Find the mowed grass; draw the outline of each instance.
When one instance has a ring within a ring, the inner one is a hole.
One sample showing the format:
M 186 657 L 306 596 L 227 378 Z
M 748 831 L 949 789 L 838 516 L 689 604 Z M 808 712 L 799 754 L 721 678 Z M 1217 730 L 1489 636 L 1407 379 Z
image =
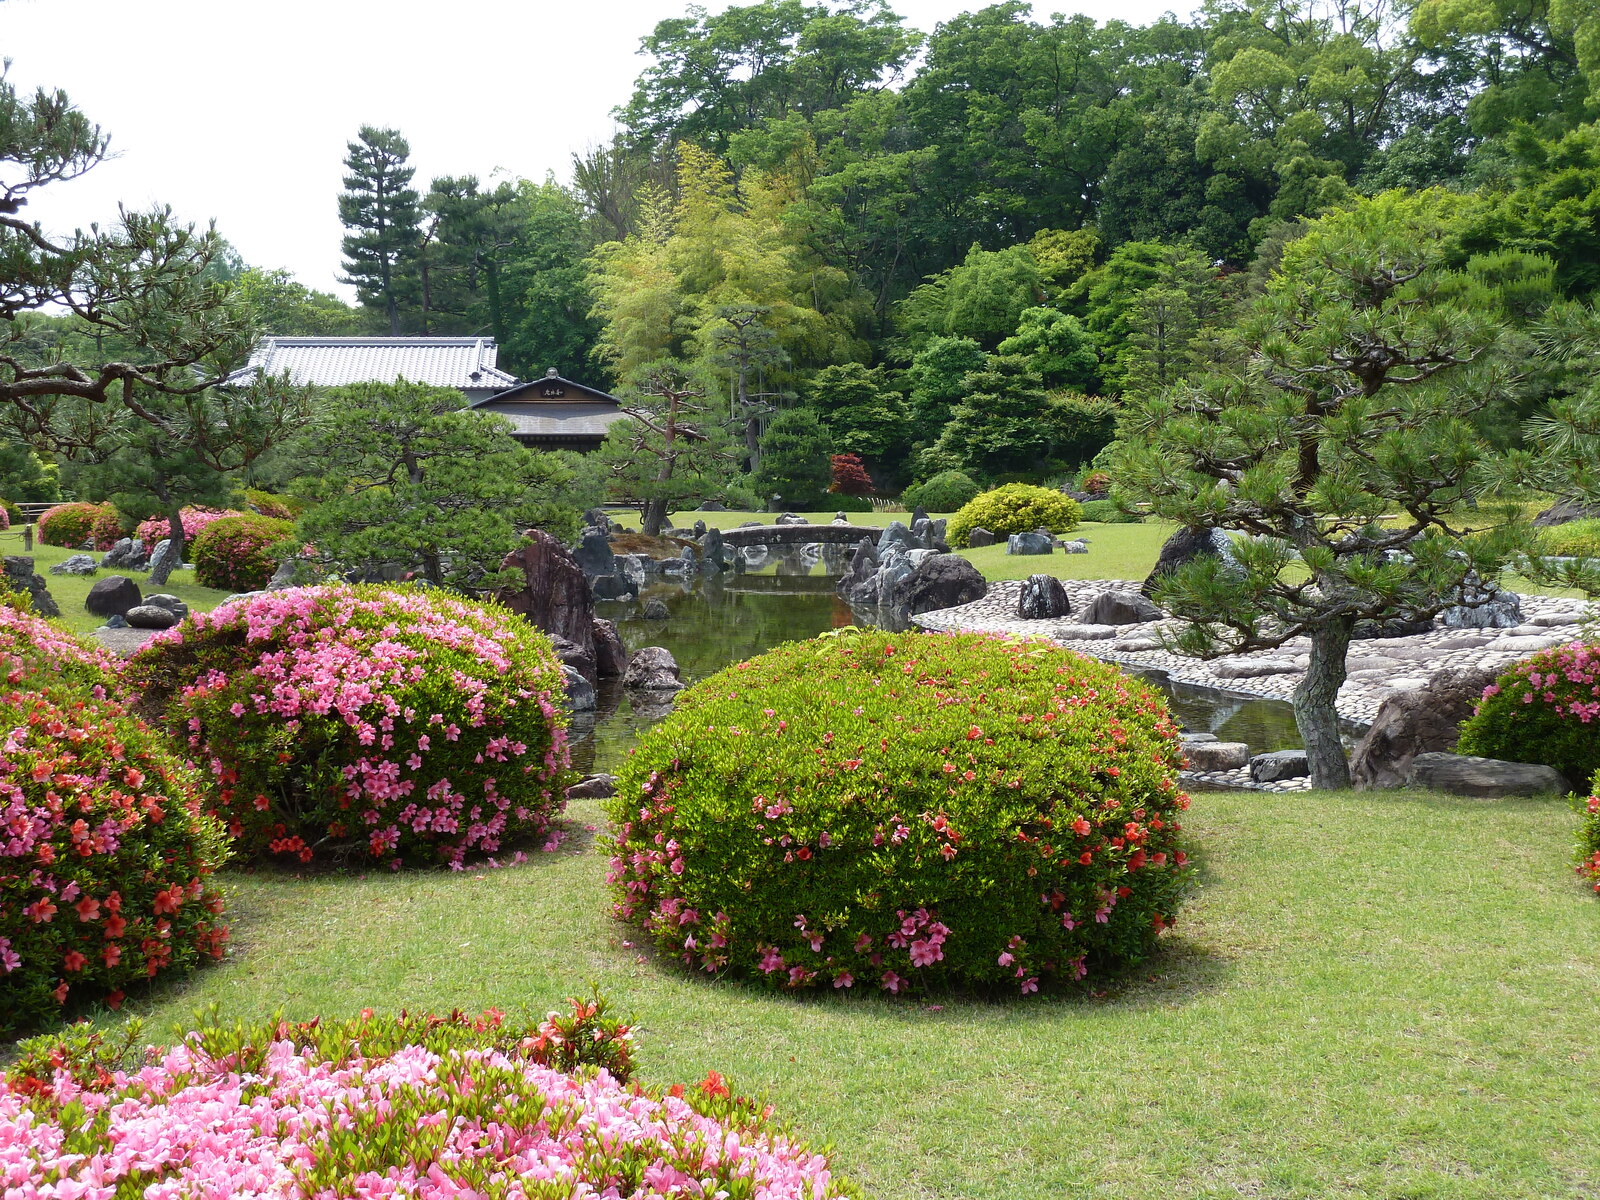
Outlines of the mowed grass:
M 228 871 L 236 943 L 228 961 L 129 1004 L 161 1032 L 212 1002 L 228 1017 L 347 1015 L 360 1008 L 544 1010 L 592 983 L 637 1020 L 644 1078 L 665 1085 L 722 1070 L 736 1090 L 768 1098 L 806 1139 L 835 1144 L 837 1166 L 882 1198 L 1185 1197 L 1573 1198 L 1600 1195 L 1600 901 L 1580 888 L 1568 865 L 1574 817 L 1560 800 L 1481 801 L 1413 794 L 1197 794 L 1188 827 L 1204 868 L 1203 885 L 1155 959 L 1095 992 L 986 1003 L 952 995 L 904 1003 L 876 995 L 791 997 L 687 974 L 636 949 L 637 935 L 606 917 L 602 854 L 583 843 L 602 819 L 593 802 L 573 806 L 575 838 L 562 851 L 504 870 L 295 876 Z
M 79 552 L 43 545 L 36 540 L 32 551 L 24 550 L 21 529 L 0 532 L 0 555 L 31 555 L 35 561 L 35 571 L 44 578 L 49 591 L 61 610 L 61 622 L 76 633 L 88 633 L 101 626 L 105 620 L 85 612 L 84 601 L 95 582 L 114 574 L 123 574 L 138 584 L 143 594 L 168 594 L 177 596 L 198 611 L 208 611 L 223 601 L 232 592 L 202 587 L 195 583 L 193 570 L 173 571 L 166 586 L 150 587 L 147 573 L 113 569 L 102 569 L 92 576 L 50 575 L 50 567 Z

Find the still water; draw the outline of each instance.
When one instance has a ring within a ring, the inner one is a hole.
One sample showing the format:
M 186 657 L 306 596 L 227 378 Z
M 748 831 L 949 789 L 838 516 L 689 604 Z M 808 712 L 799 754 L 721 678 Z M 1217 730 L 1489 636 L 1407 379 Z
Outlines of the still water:
M 638 601 L 598 602 L 597 615 L 614 621 L 629 652 L 648 645 L 664 646 L 676 658 L 685 683 L 692 683 L 786 641 L 810 638 L 828 629 L 864 623 L 834 592 L 835 578 L 822 575 L 743 575 L 700 581 L 692 592 L 675 585 L 654 586 Z M 1187 731 L 1215 733 L 1221 740 L 1246 742 L 1254 753 L 1300 746 L 1290 706 L 1283 702 L 1235 696 L 1182 684 L 1169 684 L 1162 675 L 1150 675 L 1145 678 L 1167 695 L 1173 712 Z M 662 706 L 636 707 L 614 679 L 601 682 L 596 712 L 579 714 L 574 719 L 573 765 L 582 772 L 615 771 L 640 734 L 670 711 Z M 661 598 L 671 611 L 670 619 L 647 621 L 641 616 L 644 599 Z

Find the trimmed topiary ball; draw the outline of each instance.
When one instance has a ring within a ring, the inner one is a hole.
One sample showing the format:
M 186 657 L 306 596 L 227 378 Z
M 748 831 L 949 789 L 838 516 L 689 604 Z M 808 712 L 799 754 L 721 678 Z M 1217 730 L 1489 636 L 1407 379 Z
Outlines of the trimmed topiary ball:
M 0 532 L 8 531 L 12 527 L 12 522 L 9 510 L 11 506 L 4 500 L 0 498 Z
M 1066 532 L 1076 527 L 1081 519 L 1081 509 L 1077 502 L 1052 489 L 1017 483 L 1007 485 L 982 494 L 965 505 L 949 519 L 946 537 L 954 548 L 966 547 L 970 530 L 976 527 L 987 529 L 998 538 L 1042 528 L 1054 533 Z
M 195 568 L 196 580 L 201 586 L 238 592 L 258 590 L 266 586 L 280 563 L 271 548 L 291 537 L 293 523 L 252 514 L 245 514 L 225 518 L 209 523 L 195 539 L 190 556 Z
M 1181 902 L 1189 874 L 1177 837 L 1187 798 L 1178 788 L 1178 732 L 1158 694 L 1114 668 L 1039 641 L 863 632 L 789 644 L 712 676 L 681 695 L 673 715 L 649 732 L 623 769 L 609 811 L 616 825 L 610 875 L 617 917 L 639 923 L 664 951 L 703 971 L 748 976 L 784 988 L 915 990 L 946 983 L 1037 990 L 1041 982 L 1131 961 L 1148 951 Z
M 118 660 L 101 646 L 80 641 L 71 634 L 43 619 L 8 605 L 0 604 L 0 689 L 60 686 L 81 690 L 100 699 L 116 693 L 120 687 Z
M 1544 763 L 1562 772 L 1571 781 L 1585 780 L 1600 768 L 1600 645 L 1575 642 L 1544 651 L 1511 665 L 1484 693 L 1473 716 L 1463 723 L 1457 752 L 1510 761 Z
M 216 811 L 244 852 L 338 856 L 359 851 L 392 864 L 423 859 L 460 865 L 469 853 L 493 854 L 509 841 L 542 837 L 563 808 L 569 779 L 565 700 L 561 667 L 546 636 L 506 609 L 469 603 L 438 591 L 375 586 L 328 586 L 275 591 L 225 605 L 157 635 L 128 664 L 127 677 L 149 717 L 166 725 L 216 777 Z
M 37 521 L 38 537 L 43 544 L 61 548 L 76 549 L 96 533 L 97 525 L 103 530 L 109 512 L 111 520 L 116 520 L 115 510 L 108 504 L 95 504 L 84 502 L 71 502 L 57 505 L 45 511 Z M 98 536 L 95 543 L 98 549 L 108 549 L 116 542 L 114 538 L 102 545 Z
M 56 1018 L 69 1000 L 106 998 L 116 1008 L 128 987 L 221 955 L 228 933 L 220 918 L 222 900 L 209 878 L 228 856 L 221 827 L 202 813 L 200 779 L 172 755 L 166 739 L 113 702 L 74 697 L 59 689 L 0 694 L 0 840 L 0 1037 Z
M 103 552 L 112 549 L 118 540 L 124 536 L 124 519 L 121 513 L 109 502 L 100 506 L 100 510 L 92 521 L 89 535 L 94 541 L 96 549 Z
M 907 488 L 900 499 L 908 511 L 920 507 L 930 513 L 955 513 L 982 493 L 981 486 L 960 470 L 948 470 L 938 473 L 923 483 Z

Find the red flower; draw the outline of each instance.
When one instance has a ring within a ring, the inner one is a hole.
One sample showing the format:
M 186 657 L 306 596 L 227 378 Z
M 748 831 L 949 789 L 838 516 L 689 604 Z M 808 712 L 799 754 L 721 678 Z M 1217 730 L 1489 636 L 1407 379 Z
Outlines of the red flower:
M 154 910 L 157 914 L 166 913 L 176 913 L 181 905 L 183 898 L 183 893 L 181 887 L 176 886 L 157 892 L 154 902 Z
M 99 900 L 89 896 L 85 896 L 75 906 L 81 922 L 88 922 L 96 920 L 99 916 L 100 904 Z
M 726 1097 L 730 1094 L 723 1077 L 720 1073 L 714 1070 L 709 1070 L 705 1080 L 700 1083 L 699 1088 L 706 1096 L 715 1096 Z
M 80 971 L 87 963 L 87 958 L 78 951 L 74 950 L 67 953 L 64 958 L 64 966 L 67 971 L 72 972 Z

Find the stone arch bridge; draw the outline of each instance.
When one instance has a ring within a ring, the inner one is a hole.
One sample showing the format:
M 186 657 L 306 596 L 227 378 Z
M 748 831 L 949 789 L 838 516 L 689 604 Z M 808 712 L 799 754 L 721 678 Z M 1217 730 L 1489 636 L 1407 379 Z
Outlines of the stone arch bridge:
M 794 545 L 821 543 L 856 545 L 864 538 L 877 542 L 883 532 L 882 528 L 827 524 L 788 524 L 744 527 L 722 530 L 723 544 L 732 547 Z

